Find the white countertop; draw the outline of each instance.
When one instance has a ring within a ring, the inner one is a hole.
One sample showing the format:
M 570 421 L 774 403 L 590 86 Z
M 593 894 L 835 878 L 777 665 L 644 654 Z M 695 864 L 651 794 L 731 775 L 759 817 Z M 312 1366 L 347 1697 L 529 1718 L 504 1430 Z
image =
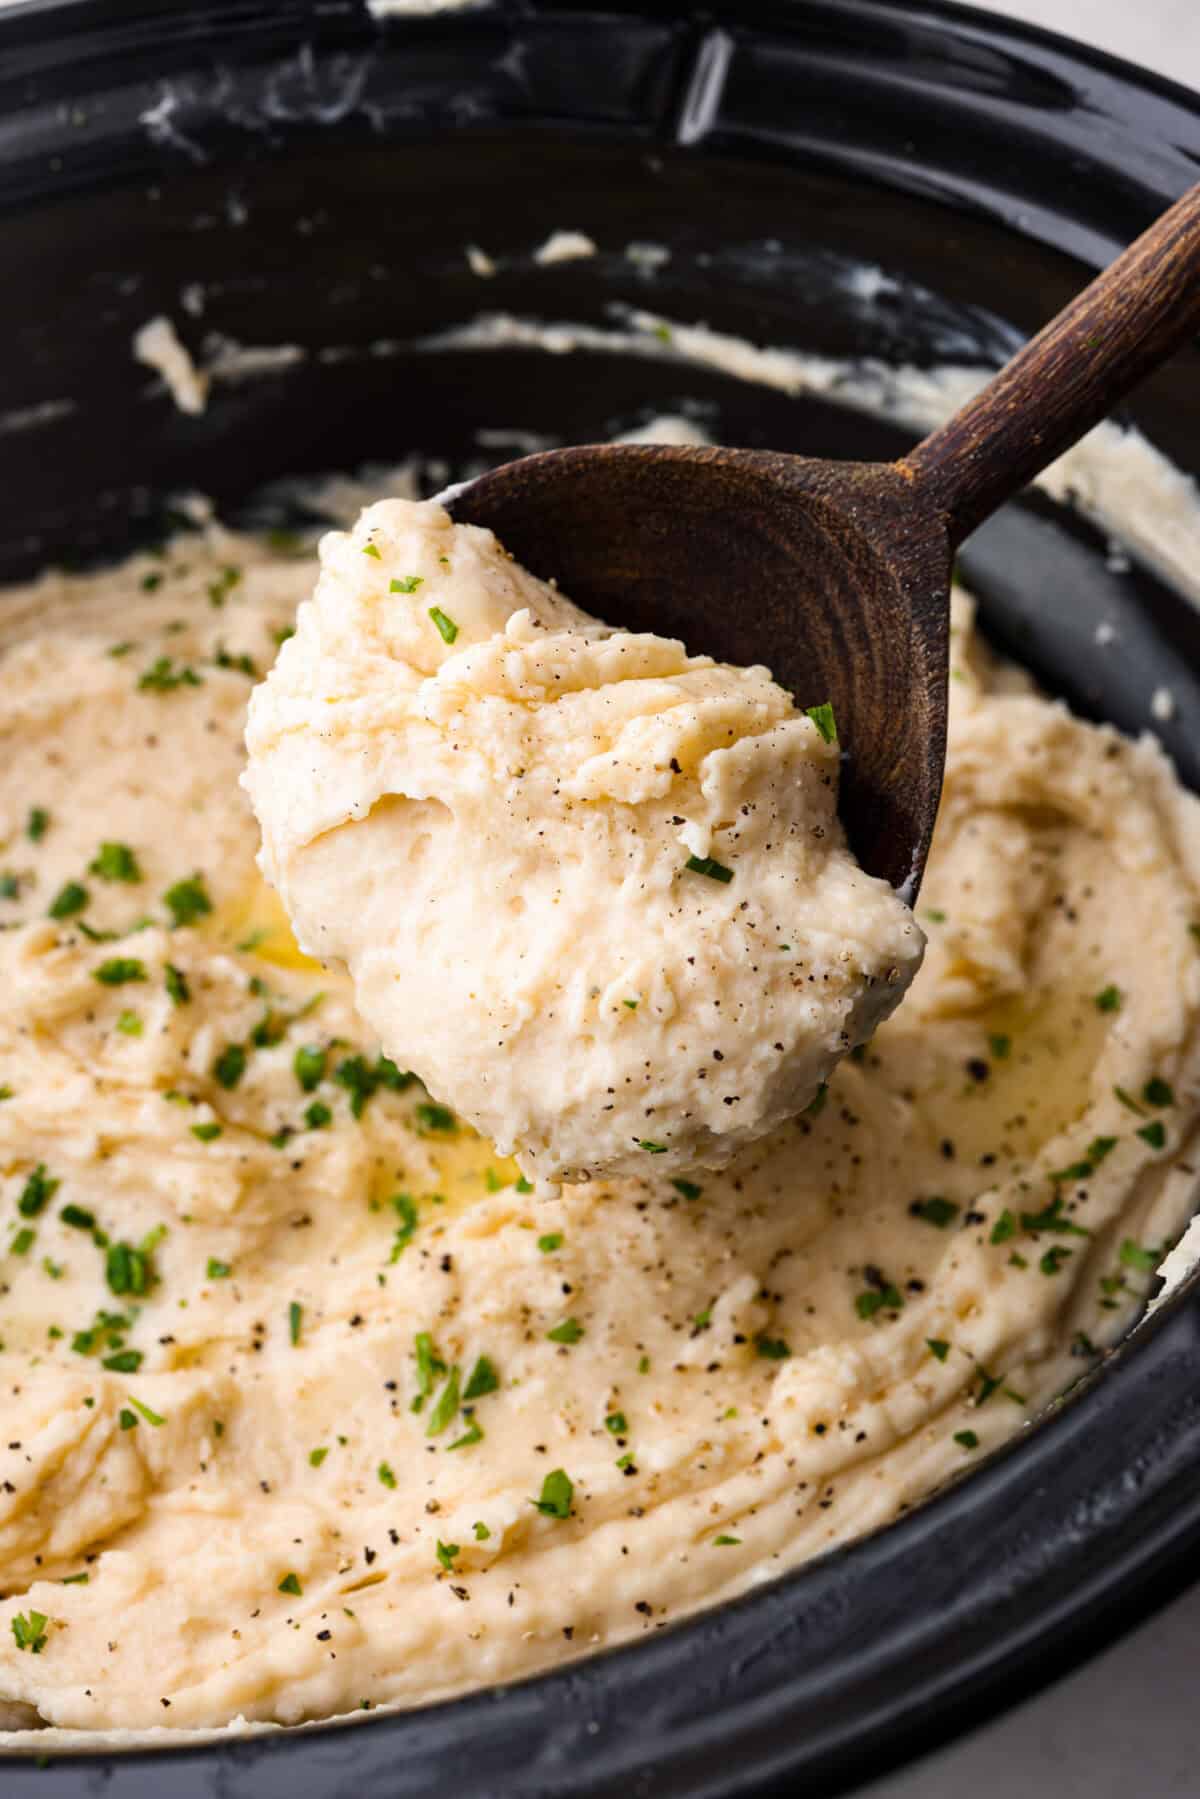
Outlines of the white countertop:
M 1092 1662 L 975 1733 L 864 1790 L 864 1799 L 1195 1799 L 1200 1792 L 1200 1706 L 1195 1695 L 1200 1640 L 1200 1589 L 1199 1585 Z M 983 8 L 1077 37 L 1200 90 L 1200 0 L 973 0 Z

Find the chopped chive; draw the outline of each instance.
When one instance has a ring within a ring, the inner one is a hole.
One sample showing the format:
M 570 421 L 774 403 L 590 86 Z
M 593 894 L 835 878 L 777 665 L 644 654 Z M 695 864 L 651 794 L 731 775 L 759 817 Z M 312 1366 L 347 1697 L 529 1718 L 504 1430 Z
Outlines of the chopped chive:
M 426 1437 L 437 1436 L 446 1429 L 458 1412 L 460 1401 L 460 1372 L 457 1365 L 452 1365 L 443 1388 L 432 1407 L 426 1427 Z
M 78 914 L 88 905 L 90 898 L 87 888 L 74 880 L 65 884 L 59 891 L 49 906 L 47 915 L 52 919 L 59 921 Z
M 94 979 L 101 984 L 112 986 L 146 981 L 147 975 L 143 962 L 135 958 L 112 958 L 105 961 L 92 971 Z
M 459 626 L 438 607 L 434 606 L 429 609 L 428 615 L 436 627 L 443 640 L 448 646 L 453 645 L 459 632 Z
M 685 870 L 699 874 L 718 882 L 727 884 L 733 880 L 734 875 L 732 870 L 713 858 L 690 855 L 684 865 Z
M 101 844 L 97 855 L 89 865 L 89 872 L 107 881 L 136 884 L 143 878 L 136 854 L 129 846 L 119 842 L 106 841 Z
M 530 1501 L 542 1514 L 559 1519 L 567 1519 L 570 1514 L 574 1490 L 573 1483 L 564 1470 L 558 1468 L 545 1476 L 539 1498 Z
M 805 708 L 805 714 L 814 724 L 824 742 L 828 744 L 838 742 L 838 736 L 833 706 L 828 701 L 819 705 Z

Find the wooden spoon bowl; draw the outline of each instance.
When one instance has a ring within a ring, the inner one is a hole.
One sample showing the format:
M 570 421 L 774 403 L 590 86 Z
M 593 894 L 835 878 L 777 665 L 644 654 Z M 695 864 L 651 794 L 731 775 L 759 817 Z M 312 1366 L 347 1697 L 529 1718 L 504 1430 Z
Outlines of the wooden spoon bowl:
M 950 420 L 895 464 L 831 462 L 760 451 L 647 445 L 586 446 L 538 454 L 497 468 L 458 492 L 449 504 L 456 521 L 488 526 L 519 561 L 607 623 L 679 637 L 692 649 L 738 664 L 764 663 L 801 706 L 832 702 L 845 755 L 839 807 L 851 846 L 862 866 L 915 900 L 931 839 L 943 778 L 946 740 L 950 581 L 954 554 L 964 536 L 1109 412 L 1120 398 L 1200 327 L 1200 186 L 1190 190 Z

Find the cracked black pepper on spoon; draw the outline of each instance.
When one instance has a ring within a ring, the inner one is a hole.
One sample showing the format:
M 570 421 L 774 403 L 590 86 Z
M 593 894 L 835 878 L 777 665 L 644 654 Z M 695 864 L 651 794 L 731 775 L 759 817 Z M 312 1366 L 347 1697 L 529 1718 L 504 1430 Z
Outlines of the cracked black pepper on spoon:
M 527 569 L 558 584 L 594 616 L 683 639 L 691 648 L 740 665 L 765 663 L 801 707 L 832 700 L 845 755 L 838 808 L 860 865 L 915 900 L 927 857 L 944 774 L 948 700 L 949 590 L 955 552 L 972 531 L 1096 424 L 1143 379 L 1200 329 L 1200 192 L 1190 189 L 951 418 L 895 463 L 826 461 L 767 451 L 664 445 L 595 445 L 545 452 L 505 464 L 456 492 L 448 507 L 456 521 L 488 527 Z

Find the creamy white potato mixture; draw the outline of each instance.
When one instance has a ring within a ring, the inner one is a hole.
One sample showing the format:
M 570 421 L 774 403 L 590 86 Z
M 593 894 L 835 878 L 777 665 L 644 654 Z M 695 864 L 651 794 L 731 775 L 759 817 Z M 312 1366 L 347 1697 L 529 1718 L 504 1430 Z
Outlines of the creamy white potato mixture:
M 306 951 L 350 969 L 357 1007 L 390 1054 L 532 1176 L 570 1181 L 715 1166 L 811 1104 L 835 1063 L 892 1013 L 919 966 L 924 940 L 906 904 L 853 861 L 837 816 L 837 722 L 828 703 L 801 712 L 764 668 L 731 668 L 654 634 L 609 630 L 515 564 L 489 531 L 457 525 L 437 503 L 389 499 L 366 508 L 352 532 L 326 535 L 315 595 L 250 707 L 246 785 L 263 831 L 262 865 Z
M 985 654 L 958 599 L 947 792 L 918 916 L 931 946 L 904 1005 L 833 1074 L 822 1099 L 715 1175 L 665 1174 L 649 1154 L 634 1175 L 537 1198 L 523 1177 L 378 1047 L 344 981 L 301 955 L 254 866 L 259 837 L 239 780 L 247 699 L 313 584 L 310 560 L 211 530 L 100 577 L 54 577 L 0 599 L 0 1222 L 0 1699 L 5 1723 L 82 1731 L 301 1720 L 485 1685 L 650 1631 L 892 1518 L 1015 1432 L 1126 1326 L 1190 1208 L 1200 1006 L 1200 828 L 1159 750 L 1076 720 Z M 431 641 L 427 679 L 446 665 Z

